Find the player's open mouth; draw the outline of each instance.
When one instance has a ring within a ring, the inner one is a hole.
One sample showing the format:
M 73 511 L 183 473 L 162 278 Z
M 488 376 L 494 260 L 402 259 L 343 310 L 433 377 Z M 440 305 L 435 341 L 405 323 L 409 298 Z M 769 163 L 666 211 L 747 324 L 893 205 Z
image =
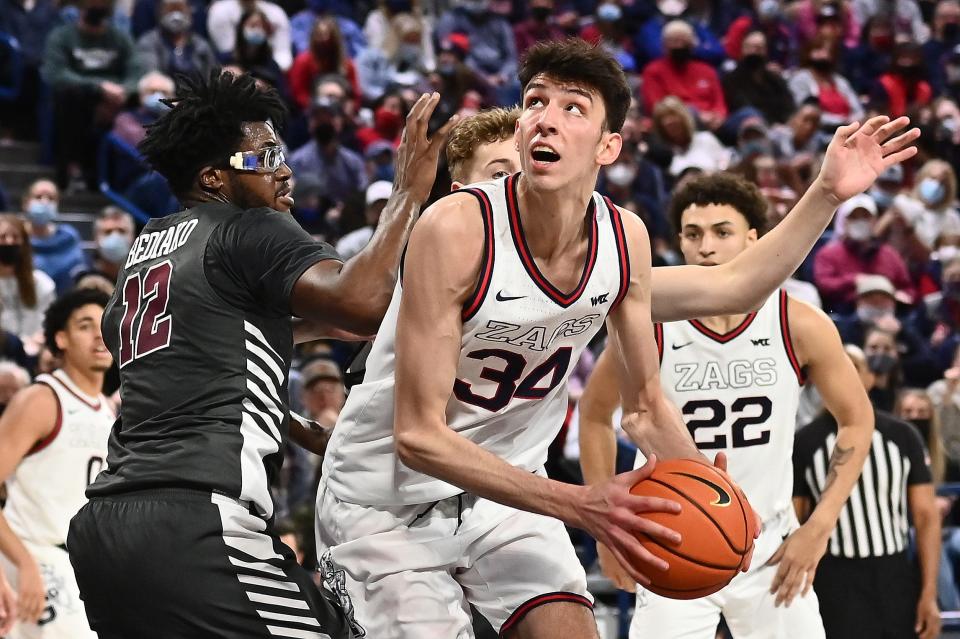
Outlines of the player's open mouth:
M 538 144 L 532 148 L 531 157 L 538 163 L 547 164 L 556 162 L 560 160 L 560 155 L 553 149 L 546 145 Z
M 294 207 L 294 199 L 290 195 L 292 190 L 290 186 L 286 185 L 281 189 L 277 192 L 276 197 L 278 202 L 282 203 L 289 207 Z

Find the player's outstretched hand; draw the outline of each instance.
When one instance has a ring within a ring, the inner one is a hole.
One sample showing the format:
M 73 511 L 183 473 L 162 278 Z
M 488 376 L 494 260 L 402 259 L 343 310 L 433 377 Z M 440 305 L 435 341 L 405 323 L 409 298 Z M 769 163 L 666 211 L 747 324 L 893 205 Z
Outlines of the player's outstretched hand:
M 862 126 L 857 122 L 839 127 L 827 149 L 819 175 L 817 179 L 824 191 L 837 205 L 869 188 L 877 178 L 887 167 L 901 162 L 915 155 L 918 150 L 912 144 L 920 135 L 920 130 L 915 128 L 902 132 L 910 123 L 909 117 L 901 117 L 892 121 L 886 116 L 876 116 L 866 121 Z
M 940 632 L 942 623 L 939 610 L 936 599 L 936 592 L 928 596 L 921 596 L 917 606 L 915 631 L 916 631 L 919 639 L 935 639 L 940 636 Z
M 46 589 L 36 561 L 30 561 L 28 565 L 21 566 L 18 574 L 19 590 L 18 596 L 19 618 L 23 622 L 35 623 L 40 619 L 46 604 Z
M 9 633 L 17 618 L 17 597 L 1 571 L 0 574 L 0 636 L 4 636 Z
M 394 192 L 405 191 L 414 201 L 425 202 L 431 191 L 436 177 L 439 154 L 444 147 L 447 136 L 459 117 L 454 115 L 428 139 L 428 127 L 435 108 L 440 99 L 439 93 L 422 94 L 408 113 L 397 152 L 394 186 Z
M 630 490 L 634 484 L 650 476 L 655 466 L 656 457 L 652 455 L 642 468 L 618 475 L 605 482 L 586 487 L 579 502 L 573 505 L 577 516 L 570 523 L 587 531 L 601 544 L 605 545 L 631 578 L 636 582 L 647 586 L 651 581 L 637 566 L 644 563 L 651 570 L 667 570 L 669 565 L 646 550 L 635 536 L 644 533 L 673 544 L 681 542 L 680 534 L 643 516 L 647 512 L 680 513 L 680 504 L 671 500 L 633 495 Z
M 770 589 L 770 594 L 776 594 L 775 606 L 785 605 L 787 608 L 798 594 L 806 595 L 812 586 L 817 566 L 826 550 L 830 532 L 821 530 L 807 523 L 789 535 L 767 563 L 767 565 L 779 565 Z
M 732 479 L 727 472 L 727 467 L 728 463 L 726 454 L 720 451 L 716 456 L 714 462 L 714 466 L 724 474 L 730 484 L 737 493 L 741 502 L 752 516 L 754 526 L 752 532 L 754 541 L 759 537 L 762 527 L 762 522 L 758 514 L 753 510 L 744 494 L 740 488 Z M 747 572 L 751 564 L 755 545 L 751 545 L 750 549 L 741 565 L 741 572 Z

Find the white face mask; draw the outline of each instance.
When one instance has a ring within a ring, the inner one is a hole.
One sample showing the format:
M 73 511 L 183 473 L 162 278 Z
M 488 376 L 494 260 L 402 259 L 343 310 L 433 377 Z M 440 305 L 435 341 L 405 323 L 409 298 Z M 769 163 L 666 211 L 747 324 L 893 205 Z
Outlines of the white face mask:
M 854 241 L 861 242 L 865 241 L 871 238 L 873 225 L 871 221 L 867 220 L 857 220 L 853 221 L 848 221 L 845 228 L 845 233 L 846 237 Z
M 606 176 L 609 181 L 616 186 L 623 187 L 632 183 L 636 175 L 636 169 L 629 165 L 624 163 L 618 163 L 606 169 Z

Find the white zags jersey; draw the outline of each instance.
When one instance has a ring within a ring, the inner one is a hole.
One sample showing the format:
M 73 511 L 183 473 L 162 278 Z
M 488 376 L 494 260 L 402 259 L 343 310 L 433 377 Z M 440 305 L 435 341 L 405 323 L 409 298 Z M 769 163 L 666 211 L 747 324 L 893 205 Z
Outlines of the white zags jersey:
M 85 491 L 105 464 L 108 438 L 116 416 L 105 396 L 91 397 L 83 393 L 61 369 L 49 375 L 39 375 L 35 382 L 45 384 L 53 390 L 58 401 L 57 423 L 50 435 L 25 456 L 7 482 L 8 498 L 4 513 L 13 531 L 22 539 L 41 545 L 65 544 L 70 520 L 87 501 Z
M 629 279 L 629 263 L 619 211 L 594 192 L 588 210 L 589 243 L 584 270 L 576 288 L 568 294 L 557 290 L 542 276 L 533 261 L 520 224 L 515 175 L 464 190 L 476 197 L 484 214 L 485 252 L 477 289 L 463 309 L 463 330 L 456 382 L 446 410 L 446 423 L 450 428 L 517 467 L 538 472 L 546 460 L 547 449 L 564 422 L 567 410 L 566 382 L 583 349 L 602 326 L 608 312 L 624 297 Z M 401 293 L 399 282 L 369 357 L 364 382 L 352 389 L 328 446 L 323 469 L 329 488 L 342 501 L 372 505 L 415 504 L 437 501 L 463 492 L 460 488 L 405 467 L 394 452 L 394 340 Z
M 793 475 L 792 460 L 796 415 L 803 376 L 790 341 L 785 292 L 779 291 L 770 297 L 758 311 L 747 316 L 740 325 L 723 336 L 715 333 L 696 320 L 656 325 L 657 341 L 661 351 L 661 385 L 666 395 L 679 409 L 699 449 L 711 460 L 719 451 L 727 452 L 730 476 L 741 486 L 753 507 L 765 523 L 791 505 Z

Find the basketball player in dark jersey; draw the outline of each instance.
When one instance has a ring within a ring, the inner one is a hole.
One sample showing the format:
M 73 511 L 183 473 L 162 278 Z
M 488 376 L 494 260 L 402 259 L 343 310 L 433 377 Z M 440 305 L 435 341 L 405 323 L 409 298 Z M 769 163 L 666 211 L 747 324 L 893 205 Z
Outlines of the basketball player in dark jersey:
M 166 178 L 186 210 L 149 222 L 131 248 L 103 320 L 104 340 L 120 367 L 122 407 L 111 434 L 106 468 L 89 490 L 90 503 L 73 519 L 67 544 L 91 626 L 103 638 L 290 637 L 341 638 L 354 636 L 349 610 L 342 610 L 329 590 L 317 588 L 273 529 L 270 484 L 280 467 L 286 438 L 310 441 L 302 425 L 289 418 L 287 377 L 294 340 L 334 331 L 367 334 L 375 332 L 391 298 L 402 250 L 421 204 L 426 200 L 449 123 L 428 140 L 425 129 L 439 97 L 423 95 L 410 112 L 398 157 L 396 185 L 368 247 L 344 265 L 330 246 L 315 242 L 291 217 L 290 174 L 277 133 L 285 112 L 276 91 L 260 88 L 251 77 L 214 72 L 207 80 L 188 79 L 168 110 L 148 131 L 141 150 L 153 168 Z M 294 326 L 293 315 L 307 322 Z

